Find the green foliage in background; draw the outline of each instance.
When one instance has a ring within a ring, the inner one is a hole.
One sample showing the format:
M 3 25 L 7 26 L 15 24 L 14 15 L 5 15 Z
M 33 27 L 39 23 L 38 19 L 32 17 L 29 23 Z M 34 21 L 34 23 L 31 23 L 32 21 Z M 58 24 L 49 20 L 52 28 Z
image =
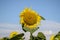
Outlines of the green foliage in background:
M 5 37 L 0 40 L 24 40 L 24 38 L 21 38 L 25 35 L 22 33 L 20 34 L 19 34 L 11 38 L 9 38 Z
M 31 35 L 30 38 L 30 40 L 46 40 L 46 39 L 45 35 L 41 32 L 40 31 L 36 37 Z
M 54 40 L 60 40 L 60 32 L 59 32 L 55 35 Z

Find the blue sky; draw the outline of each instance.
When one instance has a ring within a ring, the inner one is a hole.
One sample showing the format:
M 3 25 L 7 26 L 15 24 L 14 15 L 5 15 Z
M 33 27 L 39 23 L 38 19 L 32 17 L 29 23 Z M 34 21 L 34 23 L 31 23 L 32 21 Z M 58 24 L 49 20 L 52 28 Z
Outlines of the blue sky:
M 47 38 L 53 33 L 58 33 L 56 32 L 60 31 L 60 0 L 0 0 L 0 31 L 1 29 L 0 33 L 0 37 L 4 36 L 8 36 L 11 31 L 21 31 L 22 33 L 21 29 L 22 31 L 21 26 L 20 24 L 19 26 L 19 15 L 22 10 L 26 7 L 31 8 L 37 12 L 47 20 L 43 21 L 42 20 L 41 26 L 39 30 L 40 31 L 44 32 L 47 36 Z M 20 28 L 20 29 L 19 30 L 19 28 Z M 37 32 L 38 32 L 38 31 L 37 30 Z M 48 34 L 50 35 L 47 35 Z
M 37 12 L 47 20 L 50 20 L 55 21 L 60 23 L 60 16 L 59 18 L 60 14 L 60 0 L 0 0 L 0 23 L 7 23 L 5 22 L 10 23 L 15 23 L 15 24 L 19 23 L 19 13 L 26 7 L 31 8 Z

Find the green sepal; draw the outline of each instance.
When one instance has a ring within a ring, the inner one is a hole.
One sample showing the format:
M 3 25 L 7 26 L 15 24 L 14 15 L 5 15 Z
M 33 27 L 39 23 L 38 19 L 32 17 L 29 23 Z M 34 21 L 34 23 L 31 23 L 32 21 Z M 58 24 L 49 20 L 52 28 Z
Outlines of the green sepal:
M 31 33 L 35 32 L 38 28 L 39 30 L 39 27 L 31 29 L 26 27 L 24 27 L 22 28 L 26 31 L 29 31 Z
M 24 29 L 24 24 L 22 24 L 22 28 L 24 32 L 28 32 Z

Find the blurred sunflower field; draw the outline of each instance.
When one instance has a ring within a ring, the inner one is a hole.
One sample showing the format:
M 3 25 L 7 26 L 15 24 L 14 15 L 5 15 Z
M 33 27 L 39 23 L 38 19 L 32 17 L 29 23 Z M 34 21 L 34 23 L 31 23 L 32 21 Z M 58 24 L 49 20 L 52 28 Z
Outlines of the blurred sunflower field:
M 32 34 L 37 30 L 39 29 L 38 25 L 41 25 L 41 20 L 45 20 L 45 18 L 40 15 L 35 11 L 30 8 L 25 8 L 22 12 L 21 11 L 19 15 L 20 21 L 18 22 L 20 22 L 22 29 L 25 33 L 28 32 L 30 32 L 30 39 L 28 40 L 46 40 L 46 37 L 43 32 L 40 32 L 36 35 L 38 36 L 33 36 Z M 22 33 L 19 33 L 16 31 L 14 31 L 10 33 L 9 37 L 4 37 L 0 39 L 1 40 L 24 40 L 25 39 L 24 35 L 26 34 Z M 50 40 L 60 40 L 60 32 L 58 32 L 55 36 L 54 34 L 50 36 Z

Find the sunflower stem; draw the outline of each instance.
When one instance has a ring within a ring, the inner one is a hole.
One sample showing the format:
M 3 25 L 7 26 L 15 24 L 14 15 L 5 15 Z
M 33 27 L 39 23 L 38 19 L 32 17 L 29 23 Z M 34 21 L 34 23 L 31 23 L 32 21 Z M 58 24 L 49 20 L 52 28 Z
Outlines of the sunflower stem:
M 30 40 L 33 40 L 33 36 L 31 32 L 30 33 Z

